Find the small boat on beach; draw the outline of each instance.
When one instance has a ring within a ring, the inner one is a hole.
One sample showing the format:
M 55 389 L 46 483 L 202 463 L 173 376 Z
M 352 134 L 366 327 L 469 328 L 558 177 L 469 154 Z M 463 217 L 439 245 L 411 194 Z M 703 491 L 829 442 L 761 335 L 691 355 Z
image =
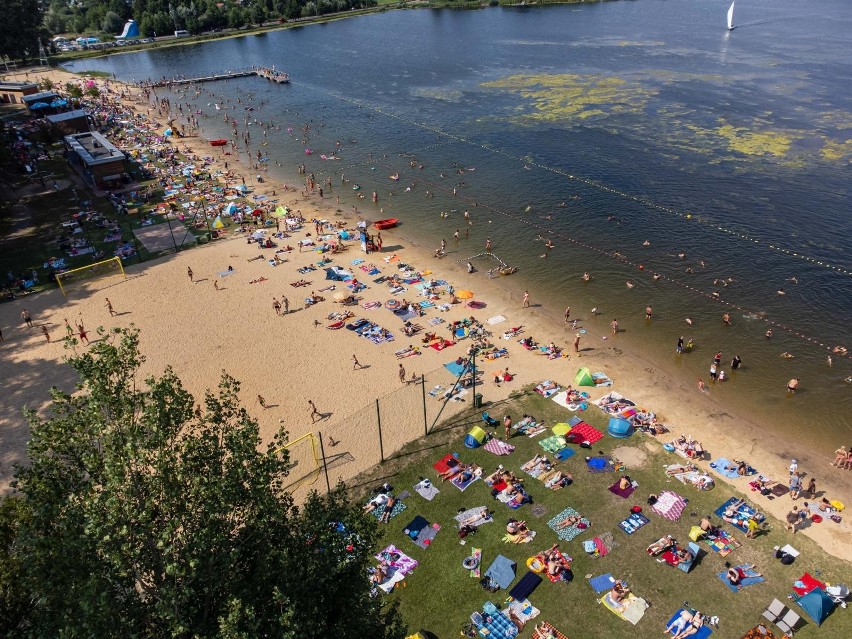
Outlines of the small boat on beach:
M 732 31 L 735 28 L 733 19 L 734 15 L 735 0 L 734 0 L 730 6 L 727 15 L 727 27 L 728 31 Z
M 390 218 L 387 219 L 376 221 L 373 225 L 376 229 L 381 230 L 389 229 L 395 227 L 399 222 L 398 218 Z
M 218 147 L 222 147 L 227 145 L 228 144 L 228 140 L 224 139 L 217 139 L 213 140 L 210 140 L 210 142 L 211 146 Z

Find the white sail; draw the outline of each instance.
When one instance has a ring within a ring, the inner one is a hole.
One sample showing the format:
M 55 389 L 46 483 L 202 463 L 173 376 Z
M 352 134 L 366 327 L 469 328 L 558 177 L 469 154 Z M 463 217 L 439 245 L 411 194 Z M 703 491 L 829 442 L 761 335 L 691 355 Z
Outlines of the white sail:
M 727 27 L 729 31 L 734 29 L 733 19 L 735 2 L 732 2 L 729 9 L 727 13 Z

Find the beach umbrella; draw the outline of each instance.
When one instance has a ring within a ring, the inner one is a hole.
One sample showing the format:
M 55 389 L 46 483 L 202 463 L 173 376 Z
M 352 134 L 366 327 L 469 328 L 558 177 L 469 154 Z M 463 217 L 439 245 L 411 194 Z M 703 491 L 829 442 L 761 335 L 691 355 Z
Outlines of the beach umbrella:
M 243 184 L 236 186 L 236 190 L 237 190 L 243 193 L 247 192 L 247 186 Z
M 30 109 L 41 109 L 49 107 L 49 104 L 48 104 L 44 102 L 37 102 L 31 105 L 30 104 Z
M 333 299 L 336 301 L 340 302 L 348 298 L 349 296 L 348 292 L 342 291 L 338 291 L 333 294 Z
M 556 423 L 552 428 L 552 432 L 556 435 L 564 436 L 570 431 L 572 427 L 566 423 Z
M 67 100 L 59 98 L 53 100 L 50 104 L 51 107 L 63 107 L 67 105 Z
M 213 229 L 221 229 L 225 227 L 225 226 L 220 216 L 217 216 L 214 221 L 212 225 Z
M 275 217 L 285 217 L 287 213 L 287 209 L 281 205 L 277 206 L 274 213 Z
M 455 296 L 460 299 L 472 299 L 474 296 L 474 292 L 467 290 L 460 290 L 455 292 Z

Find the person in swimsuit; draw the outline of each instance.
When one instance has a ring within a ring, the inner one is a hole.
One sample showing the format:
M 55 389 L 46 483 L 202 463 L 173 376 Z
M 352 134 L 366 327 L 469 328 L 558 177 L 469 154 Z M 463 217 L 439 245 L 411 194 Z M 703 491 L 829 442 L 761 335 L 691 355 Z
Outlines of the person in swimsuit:
M 696 634 L 704 625 L 704 615 L 698 611 L 696 611 L 687 627 L 676 635 L 674 639 L 683 639 L 686 637 Z

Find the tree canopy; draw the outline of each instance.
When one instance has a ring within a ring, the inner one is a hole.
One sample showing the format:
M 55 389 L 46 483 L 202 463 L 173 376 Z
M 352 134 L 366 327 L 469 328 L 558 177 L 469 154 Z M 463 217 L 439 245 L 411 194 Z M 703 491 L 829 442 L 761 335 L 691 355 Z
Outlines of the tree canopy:
M 30 410 L 26 414 L 32 431 L 28 464 L 15 473 L 19 496 L 6 498 L 0 507 L 0 634 L 19 637 L 195 637 L 308 639 L 318 637 L 396 639 L 404 635 L 395 609 L 370 596 L 366 572 L 377 536 L 376 523 L 347 498 L 341 485 L 325 496 L 314 492 L 299 506 L 284 489 L 289 462 L 283 430 L 269 444 L 263 444 L 257 423 L 240 404 L 238 382 L 224 372 L 215 391 L 208 391 L 198 405 L 172 370 L 140 380 L 139 334 L 135 329 L 116 329 L 81 353 L 73 339 L 68 341 L 68 362 L 79 375 L 79 389 L 71 395 L 53 388 L 49 418 L 43 420 Z
M 3 0 L 0 24 L 0 57 L 8 56 L 12 59 L 22 58 L 26 59 L 38 56 L 39 38 L 43 33 L 42 27 L 43 13 L 38 0 Z

